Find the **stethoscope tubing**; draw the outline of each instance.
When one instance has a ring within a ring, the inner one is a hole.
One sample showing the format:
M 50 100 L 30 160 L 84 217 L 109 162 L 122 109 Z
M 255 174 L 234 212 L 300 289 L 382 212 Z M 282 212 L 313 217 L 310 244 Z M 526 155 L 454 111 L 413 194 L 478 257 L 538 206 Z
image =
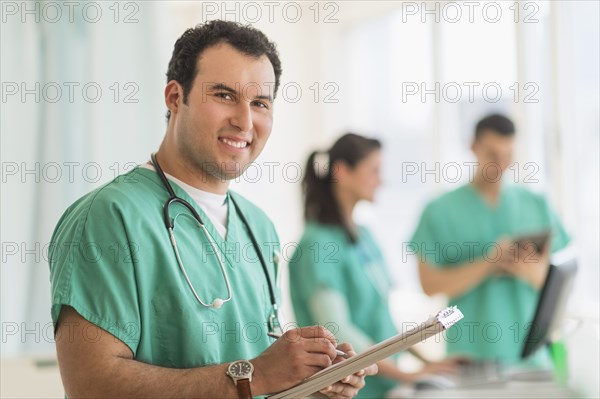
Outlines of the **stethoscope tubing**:
M 165 226 L 168 230 L 171 243 L 175 251 L 176 257 L 181 270 L 196 299 L 205 307 L 215 307 L 215 300 L 212 305 L 204 303 L 196 292 L 190 280 L 181 260 L 173 231 L 174 227 L 174 220 L 170 221 L 169 206 L 175 203 L 179 203 L 190 210 L 202 229 L 218 259 L 226 283 L 228 294 L 228 298 L 222 301 L 221 305 L 232 299 L 232 293 L 230 283 L 225 269 L 223 260 L 210 233 L 208 232 L 202 219 L 196 210 L 186 201 L 176 195 L 166 176 L 156 158 L 156 153 L 151 153 L 151 160 L 164 186 L 169 193 L 169 197 L 165 203 L 163 210 L 163 217 Z M 274 290 L 266 262 L 259 245 L 247 219 L 234 198 L 230 196 L 232 202 L 242 222 L 245 226 L 258 257 L 266 279 L 268 284 L 270 298 L 275 314 L 279 311 Z

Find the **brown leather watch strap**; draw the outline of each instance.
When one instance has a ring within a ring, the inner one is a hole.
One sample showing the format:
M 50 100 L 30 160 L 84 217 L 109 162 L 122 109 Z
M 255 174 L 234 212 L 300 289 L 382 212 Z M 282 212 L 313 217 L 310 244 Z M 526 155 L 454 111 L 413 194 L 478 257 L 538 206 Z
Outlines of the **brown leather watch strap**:
M 250 384 L 250 380 L 248 379 L 241 379 L 237 380 L 236 384 L 238 395 L 240 399 L 252 399 L 252 396 Z

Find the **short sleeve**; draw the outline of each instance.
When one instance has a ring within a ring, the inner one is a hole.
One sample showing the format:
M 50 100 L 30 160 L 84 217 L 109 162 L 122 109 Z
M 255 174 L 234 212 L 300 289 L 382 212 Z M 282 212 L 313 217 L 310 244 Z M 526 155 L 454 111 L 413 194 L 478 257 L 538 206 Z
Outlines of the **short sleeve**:
M 333 289 L 339 292 L 345 292 L 345 280 L 344 271 L 347 267 L 347 261 L 339 242 L 331 241 L 317 241 L 314 246 L 320 246 L 320 253 L 315 258 L 314 267 L 315 281 L 316 285 L 322 288 L 328 288 Z
M 101 191 L 89 194 L 70 208 L 60 220 L 53 235 L 49 260 L 50 266 L 52 305 L 52 319 L 56 326 L 62 305 L 71 306 L 85 319 L 113 335 L 130 347 L 135 356 L 140 339 L 141 326 L 136 284 L 136 267 L 139 260 L 134 256 L 138 245 L 130 240 L 127 235 L 124 220 L 127 216 L 117 204 L 108 201 Z M 87 337 L 92 340 L 99 337 Z
M 305 291 L 303 297 L 308 298 L 315 294 L 317 289 L 331 289 L 340 292 L 345 292 L 345 271 L 348 267 L 346 254 L 348 251 L 346 240 L 342 232 L 325 231 L 325 228 L 318 231 L 309 229 L 302 239 L 300 245 L 290 260 L 290 271 L 295 279 L 301 280 L 301 285 Z
M 549 220 L 549 224 L 552 231 L 551 252 L 556 252 L 564 248 L 569 244 L 570 238 L 560 221 L 558 217 L 545 199 L 544 201 L 547 212 Z
M 416 229 L 407 247 L 411 254 L 416 254 L 421 261 L 433 266 L 441 266 L 439 263 L 440 256 L 437 252 L 439 239 L 436 235 L 434 227 L 434 212 L 432 204 L 429 204 L 425 209 L 422 214 Z

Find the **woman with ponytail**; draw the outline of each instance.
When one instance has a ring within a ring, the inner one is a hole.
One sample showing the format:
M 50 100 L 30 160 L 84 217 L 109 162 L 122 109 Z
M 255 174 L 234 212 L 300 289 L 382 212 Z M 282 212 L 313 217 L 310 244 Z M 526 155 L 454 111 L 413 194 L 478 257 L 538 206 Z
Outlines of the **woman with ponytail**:
M 390 287 L 390 278 L 381 251 L 367 229 L 355 223 L 352 216 L 355 205 L 362 200 L 373 202 L 376 189 L 380 186 L 381 143 L 377 140 L 350 133 L 338 139 L 328 151 L 313 152 L 308 159 L 302 184 L 304 199 L 305 230 L 294 254 L 290 259 L 290 282 L 291 296 L 297 320 L 301 326 L 318 324 L 329 328 L 341 342 L 350 342 L 357 352 L 361 352 L 373 344 L 397 334 L 388 306 L 388 294 Z M 377 376 L 365 378 L 366 384 L 357 397 L 366 398 L 384 398 L 400 382 L 414 381 L 425 374 L 443 371 L 453 371 L 454 365 L 452 361 L 428 364 L 420 373 L 404 373 L 395 365 L 395 359 L 387 359 L 379 363 L 379 372 Z

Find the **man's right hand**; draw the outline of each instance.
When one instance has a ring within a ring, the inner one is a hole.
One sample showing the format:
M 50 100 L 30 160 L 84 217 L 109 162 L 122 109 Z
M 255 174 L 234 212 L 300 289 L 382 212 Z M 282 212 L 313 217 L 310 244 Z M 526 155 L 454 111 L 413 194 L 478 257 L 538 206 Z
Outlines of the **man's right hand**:
M 528 244 L 524 246 L 520 246 L 513 242 L 503 240 L 499 242 L 502 252 L 502 256 L 498 265 L 500 272 L 517 277 L 527 282 L 534 288 L 538 290 L 542 287 L 547 276 L 548 270 L 550 251 L 550 247 L 547 243 L 539 254 L 533 244 Z
M 252 393 L 258 395 L 276 393 L 296 385 L 306 378 L 331 365 L 336 356 L 336 349 L 337 343 L 333 334 L 325 328 L 320 326 L 312 326 L 289 330 L 284 334 L 272 345 L 259 356 L 251 361 L 255 368 L 252 384 Z

